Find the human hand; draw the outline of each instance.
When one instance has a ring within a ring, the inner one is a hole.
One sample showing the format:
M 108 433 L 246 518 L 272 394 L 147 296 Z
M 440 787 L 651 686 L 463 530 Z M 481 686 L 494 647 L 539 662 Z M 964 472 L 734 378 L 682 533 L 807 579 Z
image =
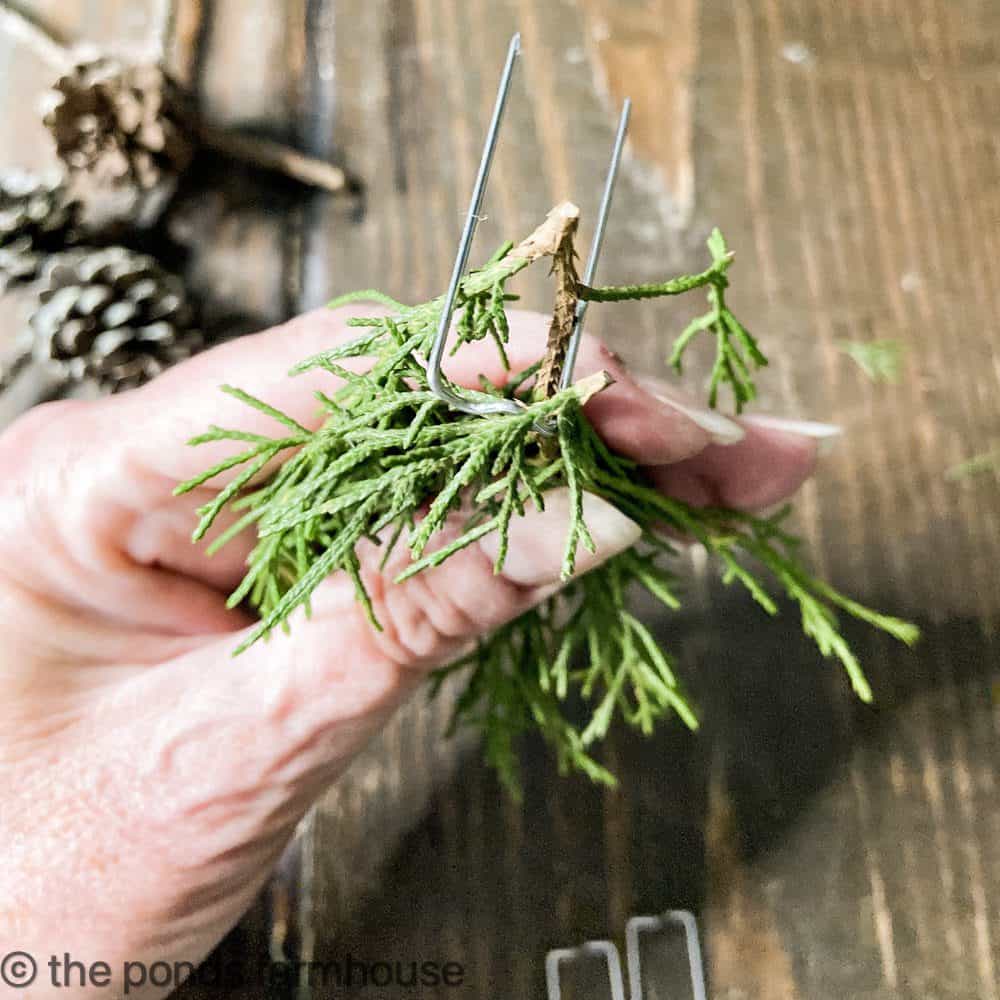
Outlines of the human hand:
M 312 620 L 230 658 L 251 620 L 241 611 L 225 610 L 225 596 L 239 581 L 251 541 L 238 539 L 210 559 L 190 542 L 195 512 L 225 477 L 184 497 L 172 497 L 172 487 L 228 453 L 225 442 L 191 450 L 182 443 L 212 423 L 271 433 L 270 419 L 217 392 L 219 384 L 233 382 L 308 425 L 315 425 L 314 387 L 328 390 L 332 376 L 319 372 L 287 379 L 290 364 L 351 335 L 341 311 L 316 313 L 202 354 L 135 392 L 94 402 L 61 402 L 36 408 L 0 437 L 0 629 L 0 789 L 0 954 L 23 949 L 41 961 L 57 952 L 120 970 L 125 962 L 200 962 L 249 906 L 303 814 L 430 669 L 449 662 L 479 636 L 520 614 L 558 587 L 567 512 L 564 496 L 550 493 L 546 509 L 514 520 L 504 573 L 494 576 L 491 537 L 400 586 L 388 584 L 407 556 L 401 551 L 380 578 L 374 558 L 364 571 L 384 633 L 370 629 L 347 580 L 332 577 L 316 592 Z M 663 383 L 635 379 L 591 337 L 580 347 L 579 375 L 607 368 L 617 383 L 588 403 L 587 412 L 610 445 L 640 462 L 658 487 L 687 501 L 753 508 L 772 505 L 796 489 L 814 467 L 817 440 L 831 429 L 750 418 L 737 422 L 679 401 Z M 635 542 L 638 528 L 603 500 L 588 496 L 585 513 L 598 552 L 579 551 L 577 570 L 582 573 Z M 524 367 L 544 352 L 546 319 L 522 312 L 512 315 L 512 367 Z M 469 385 L 480 371 L 501 378 L 489 345 L 471 345 L 451 361 L 450 376 Z M 24 1000 L 73 997 L 85 991 L 47 986 L 42 973 Z M 149 988 L 130 995 L 150 998 L 165 991 Z

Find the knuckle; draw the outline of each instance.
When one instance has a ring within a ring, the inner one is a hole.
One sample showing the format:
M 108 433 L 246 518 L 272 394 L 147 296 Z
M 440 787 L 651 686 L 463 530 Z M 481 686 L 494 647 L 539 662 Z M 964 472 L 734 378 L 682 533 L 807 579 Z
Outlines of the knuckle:
M 489 559 L 480 551 L 470 549 L 455 556 L 442 569 L 416 575 L 401 585 L 382 584 L 371 589 L 373 607 L 383 630 L 375 636 L 383 651 L 397 662 L 413 665 L 433 665 L 444 661 L 466 642 L 484 634 L 523 610 L 524 598 L 520 588 L 501 577 L 494 576 Z

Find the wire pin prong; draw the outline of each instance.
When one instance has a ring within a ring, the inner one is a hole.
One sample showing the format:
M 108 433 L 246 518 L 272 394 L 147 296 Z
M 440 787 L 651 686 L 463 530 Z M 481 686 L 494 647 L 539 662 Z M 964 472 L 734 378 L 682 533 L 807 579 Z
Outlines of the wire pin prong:
M 583 283 L 589 286 L 593 283 L 604 239 L 630 118 L 631 108 L 631 98 L 626 98 L 622 107 L 597 219 L 583 278 Z M 588 305 L 586 299 L 577 301 L 573 330 L 567 349 L 560 381 L 560 389 L 568 388 L 571 384 Z
M 428 356 L 428 383 L 431 391 L 450 406 L 463 412 L 481 415 L 500 412 L 519 413 L 522 408 L 517 402 L 508 399 L 468 398 L 455 392 L 443 375 L 442 364 L 455 305 L 461 281 L 466 268 L 497 143 L 516 61 L 520 53 L 520 34 L 515 34 L 511 40 L 482 154 L 451 277 L 435 338 Z
M 548 1000 L 561 1000 L 562 994 L 560 975 L 560 967 L 563 962 L 594 956 L 601 956 L 606 962 L 611 996 L 609 1000 L 625 1000 L 624 984 L 618 950 L 612 942 L 603 940 L 587 942 L 576 948 L 554 949 L 547 954 L 545 963 Z
M 692 1000 L 708 1000 L 697 922 L 693 914 L 685 910 L 671 910 L 658 916 L 634 916 L 626 924 L 627 963 L 629 986 L 629 1000 L 644 1000 L 665 995 L 667 984 L 643 976 L 640 935 L 679 928 L 683 931 L 686 952 L 688 980 Z M 609 1000 L 625 1000 L 625 987 L 618 950 L 613 942 L 605 940 L 593 940 L 576 947 L 553 949 L 546 954 L 545 969 L 548 1000 L 561 1000 L 563 994 L 561 976 L 564 966 L 597 957 L 603 958 L 606 966 L 610 991 Z
M 523 406 L 515 400 L 468 396 L 456 392 L 443 374 L 442 365 L 456 302 L 478 223 L 482 217 L 480 212 L 497 144 L 517 58 L 520 54 L 520 34 L 515 34 L 511 40 L 499 87 L 458 249 L 435 337 L 428 356 L 428 384 L 432 392 L 454 409 L 477 415 L 520 412 Z M 631 101 L 627 98 L 623 105 L 584 276 L 584 283 L 591 284 L 595 274 L 604 238 L 630 117 Z M 560 390 L 571 385 L 588 303 L 582 300 L 577 303 L 572 332 L 560 378 Z M 549 435 L 554 434 L 554 425 L 550 421 L 536 426 L 536 430 Z
M 680 927 L 683 931 L 690 978 L 692 1000 L 708 1000 L 697 922 L 693 914 L 686 910 L 671 910 L 659 916 L 637 916 L 630 919 L 626 926 L 627 963 L 630 985 L 630 1000 L 643 1000 L 644 986 L 641 968 L 640 937 L 642 933 L 655 933 L 670 927 Z

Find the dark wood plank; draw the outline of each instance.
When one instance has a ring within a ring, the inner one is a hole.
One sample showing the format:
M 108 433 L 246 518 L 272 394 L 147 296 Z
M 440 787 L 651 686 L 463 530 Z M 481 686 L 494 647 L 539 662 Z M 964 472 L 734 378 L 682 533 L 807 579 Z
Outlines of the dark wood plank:
M 234 314 L 259 327 L 282 320 L 296 310 L 290 283 L 297 270 L 298 210 L 307 194 L 264 174 L 226 162 L 208 160 L 191 178 L 171 216 L 171 232 L 189 251 L 187 274 L 191 286 L 214 307 L 211 321 Z M 294 114 L 302 70 L 300 56 L 304 19 L 301 5 L 258 0 L 250 4 L 228 0 L 205 3 L 184 0 L 176 9 L 167 51 L 170 66 L 195 87 L 203 114 L 213 123 L 288 141 L 294 138 Z
M 997 996 L 998 927 L 994 768 L 997 736 L 973 742 L 968 731 L 989 732 L 995 660 L 981 630 L 996 620 L 996 483 L 948 485 L 943 470 L 995 434 L 996 340 L 988 334 L 997 307 L 981 272 L 994 232 L 979 233 L 975 220 L 996 183 L 997 159 L 972 138 L 978 120 L 967 94 L 983 94 L 977 62 L 990 50 L 978 41 L 996 30 L 995 14 L 973 4 L 958 21 L 940 4 L 835 7 L 772 2 L 738 4 L 703 21 L 706 46 L 737 40 L 739 75 L 706 73 L 702 108 L 717 115 L 740 102 L 743 149 L 714 199 L 716 213 L 727 210 L 743 179 L 750 211 L 746 225 L 761 271 L 760 301 L 747 304 L 776 319 L 781 344 L 802 357 L 782 395 L 785 407 L 808 398 L 814 415 L 830 416 L 847 426 L 848 438 L 807 493 L 803 513 L 818 561 L 843 585 L 928 622 L 928 638 L 916 656 L 902 656 L 875 640 L 864 640 L 880 704 L 873 715 L 843 703 L 837 726 L 850 751 L 800 816 L 787 844 L 749 870 L 757 909 L 778 932 L 800 996 Z M 837 353 L 835 340 L 898 338 L 908 347 L 907 373 L 896 389 L 871 386 Z M 747 989 L 746 972 L 737 965 L 716 986 Z M 731 940 L 739 937 L 722 895 L 718 921 Z M 751 795 L 741 823 L 752 829 L 758 804 Z M 760 977 L 759 996 L 771 995 L 768 976 Z M 830 871 L 819 889 L 809 872 Z M 806 60 L 788 59 L 789 45 Z
M 996 625 L 1000 602 L 1000 505 L 994 477 L 950 483 L 944 469 L 997 443 L 997 298 L 992 279 L 1000 204 L 998 9 L 986 0 L 889 0 L 841 6 L 802 0 L 643 0 L 534 3 L 529 0 L 296 0 L 292 3 L 181 0 L 173 6 L 34 2 L 26 8 L 60 35 L 157 48 L 165 24 L 170 65 L 199 88 L 214 119 L 296 141 L 349 166 L 366 180 L 366 202 L 315 198 L 245 175 L 192 200 L 177 229 L 194 248 L 189 274 L 228 311 L 248 311 L 261 325 L 350 289 L 374 284 L 413 300 L 439 292 L 448 272 L 507 36 L 519 27 L 527 52 L 490 193 L 478 252 L 531 227 L 557 197 L 572 196 L 593 214 L 619 100 L 636 98 L 635 128 L 602 269 L 607 281 L 650 278 L 700 262 L 709 225 L 720 223 L 739 255 L 733 297 L 777 360 L 762 382 L 761 410 L 841 422 L 848 434 L 801 496 L 797 518 L 814 563 L 846 590 L 924 623 L 928 637 L 913 655 L 852 628 L 877 692 L 878 707 L 864 710 L 796 632 L 792 614 L 764 623 L 741 595 L 721 589 L 695 552 L 691 562 L 692 610 L 655 625 L 680 656 L 707 722 L 697 738 L 669 729 L 650 742 L 616 735 L 607 752 L 624 781 L 616 794 L 557 778 L 540 745 L 529 744 L 525 804 L 511 805 L 468 748 L 441 746 L 442 708 L 410 707 L 315 813 L 287 876 L 297 948 L 303 956 L 459 960 L 467 969 L 466 987 L 447 996 L 538 996 L 545 949 L 622 931 L 629 914 L 690 905 L 701 916 L 716 997 L 998 998 L 1000 961 L 1000 811 Z M 593 313 L 591 323 L 637 368 L 661 371 L 669 334 L 686 320 L 685 308 L 666 302 Z M 899 386 L 872 386 L 839 350 L 841 339 L 898 338 L 908 350 Z M 32 51 L 2 31 L 0 69 L 6 92 L 23 96 L 50 74 Z M 0 146 L 36 158 L 41 146 L 23 139 L 36 126 L 20 100 L 0 123 Z M 268 916 L 260 909 L 243 930 L 243 950 L 265 948 Z M 524 282 L 528 305 L 547 306 L 544 277 Z M 387 870 L 380 862 L 404 838 Z
M 658 627 L 682 656 L 707 720 L 697 740 L 669 730 L 650 743 L 617 736 L 608 751 L 625 778 L 621 792 L 606 795 L 555 775 L 534 744 L 523 808 L 504 803 L 492 779 L 469 757 L 408 840 L 367 908 L 345 924 L 315 916 L 317 954 L 442 955 L 468 965 L 468 996 L 537 994 L 545 948 L 622 930 L 629 914 L 689 904 L 702 914 L 716 996 L 784 997 L 997 996 L 998 914 L 995 651 L 988 633 L 998 613 L 996 481 L 949 484 L 943 470 L 996 438 L 996 298 L 987 279 L 997 211 L 996 81 L 985 68 L 995 56 L 997 14 L 984 3 L 884 2 L 839 8 L 796 0 L 733 4 L 632 2 L 462 4 L 415 0 L 406 4 L 321 4 L 336 24 L 337 147 L 371 182 L 368 212 L 356 221 L 320 216 L 307 258 L 307 301 L 373 282 L 406 299 L 432 294 L 444 283 L 506 36 L 519 26 L 526 48 L 523 81 L 500 154 L 480 246 L 525 228 L 554 198 L 571 195 L 591 210 L 604 165 L 615 106 L 627 92 L 636 99 L 636 128 L 606 255 L 606 280 L 649 277 L 701 260 L 700 242 L 713 222 L 722 225 L 739 256 L 735 296 L 777 361 L 763 380 L 762 410 L 842 422 L 848 435 L 800 498 L 798 520 L 816 566 L 863 599 L 915 617 L 927 627 L 927 641 L 915 655 L 852 628 L 878 692 L 876 710 L 856 706 L 843 682 L 794 631 L 794 617 L 763 623 L 741 595 L 722 590 L 695 560 L 695 611 Z M 634 365 L 661 371 L 667 336 L 686 316 L 674 303 L 629 309 L 595 324 Z M 909 351 L 899 387 L 872 386 L 841 352 L 840 339 L 899 338 Z M 337 826 L 325 817 L 313 834 L 319 891 L 335 894 Z M 528 303 L 545 307 L 544 288 L 528 283 Z

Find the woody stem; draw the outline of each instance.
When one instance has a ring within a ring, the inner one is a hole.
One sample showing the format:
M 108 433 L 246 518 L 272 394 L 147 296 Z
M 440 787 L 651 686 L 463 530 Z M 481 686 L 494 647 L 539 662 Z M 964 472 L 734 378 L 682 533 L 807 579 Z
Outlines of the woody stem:
M 351 188 L 351 180 L 343 169 L 320 159 L 306 155 L 290 147 L 272 140 L 249 136 L 223 130 L 201 122 L 198 125 L 198 136 L 205 146 L 227 157 L 248 163 L 262 169 L 279 173 L 292 178 L 304 184 L 334 193 L 343 192 Z

